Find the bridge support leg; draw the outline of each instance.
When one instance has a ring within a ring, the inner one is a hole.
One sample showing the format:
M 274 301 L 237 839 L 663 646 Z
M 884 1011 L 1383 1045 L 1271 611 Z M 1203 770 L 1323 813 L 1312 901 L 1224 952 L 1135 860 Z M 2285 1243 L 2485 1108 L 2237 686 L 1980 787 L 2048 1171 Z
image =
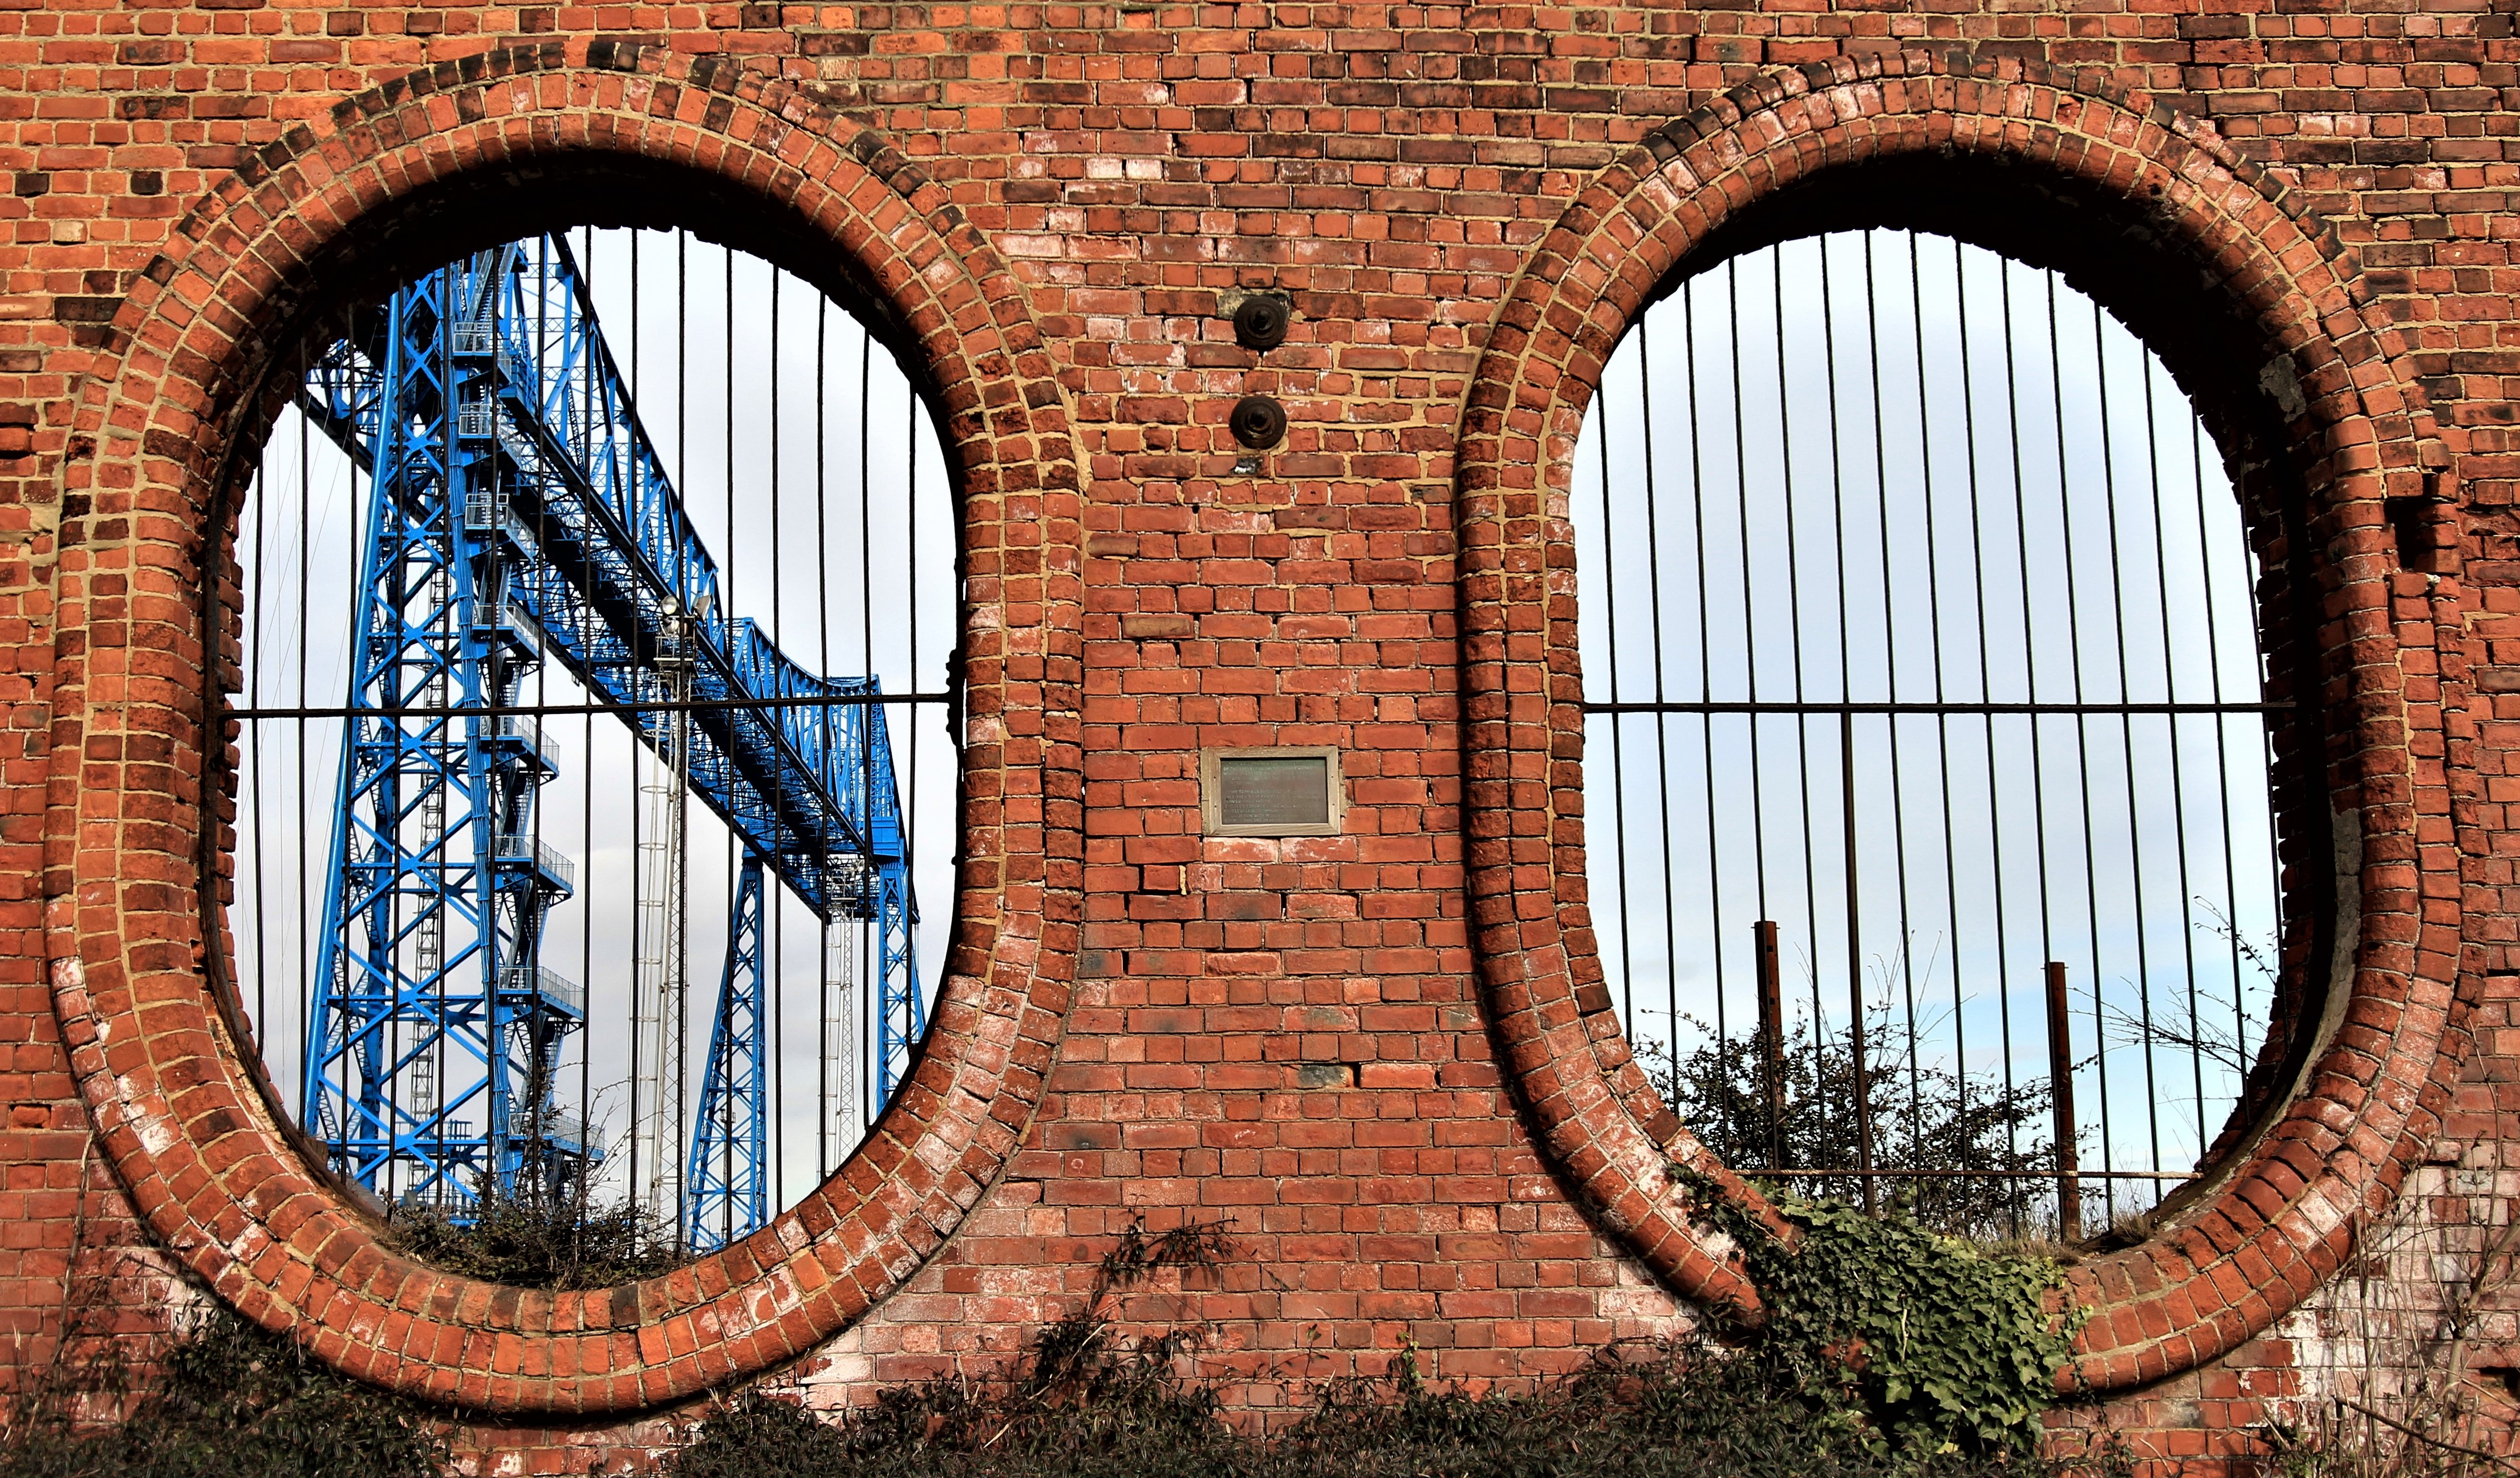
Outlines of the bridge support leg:
M 768 1220 L 766 975 L 763 965 L 763 865 L 757 856 L 746 851 L 739 875 L 705 1077 L 685 1176 L 690 1194 L 683 1234 L 686 1247 L 695 1252 L 714 1250 L 751 1233 Z

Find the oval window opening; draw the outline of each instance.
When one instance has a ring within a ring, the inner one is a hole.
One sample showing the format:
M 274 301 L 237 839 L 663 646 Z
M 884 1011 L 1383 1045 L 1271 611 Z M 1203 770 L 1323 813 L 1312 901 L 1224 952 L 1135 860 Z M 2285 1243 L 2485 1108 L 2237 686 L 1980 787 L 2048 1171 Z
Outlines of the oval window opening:
M 234 522 L 238 829 L 225 869 L 235 988 L 278 1097 L 336 1177 L 377 1198 L 411 1249 L 465 1273 L 580 1286 L 636 1275 L 747 1235 L 840 1166 L 917 1054 L 953 927 L 959 776 L 954 687 L 962 622 L 959 498 L 925 402 L 877 336 L 820 290 L 761 260 L 680 232 L 582 229 L 531 237 L 469 255 L 337 314 L 304 343 Z M 597 1224 L 611 1261 L 554 1269 L 484 1254 L 477 1232 Z
M 2286 918 L 2272 792 L 2291 689 L 2264 658 L 2289 639 L 2259 621 L 2264 527 L 2253 528 L 2196 412 L 2155 355 L 2061 277 L 1940 236 L 1870 230 L 1802 238 L 1735 256 L 1678 283 L 1634 325 L 1610 363 L 1579 448 L 1571 505 L 1581 580 L 1589 900 L 1610 992 L 1646 1072 L 1696 1135 L 1732 1167 L 1795 1194 L 1907 1208 L 1932 1226 L 1988 1238 L 2140 1233 L 2144 1217 L 2241 1136 L 2291 1005 L 2277 988 Z

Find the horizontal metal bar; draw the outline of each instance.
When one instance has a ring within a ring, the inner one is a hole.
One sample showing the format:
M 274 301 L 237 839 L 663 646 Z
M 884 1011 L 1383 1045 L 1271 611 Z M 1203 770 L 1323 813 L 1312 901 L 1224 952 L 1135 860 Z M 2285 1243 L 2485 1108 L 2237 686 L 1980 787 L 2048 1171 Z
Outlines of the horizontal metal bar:
M 951 703 L 953 695 L 944 694 L 832 695 L 808 697 L 523 705 L 482 705 L 457 708 L 384 707 L 262 707 L 223 709 L 219 717 L 248 722 L 295 719 L 385 718 L 541 717 L 650 712 L 665 713 L 739 709 L 832 708 L 868 705 Z
M 2056 1181 L 2061 1173 L 2052 1168 L 2017 1171 L 1971 1170 L 1903 1170 L 1875 1169 L 1868 1172 L 1851 1167 L 1840 1169 L 1794 1169 L 1780 1170 L 1737 1169 L 1733 1172 L 1745 1180 L 1836 1178 L 1845 1179 L 1970 1179 Z M 2070 1172 L 2074 1178 L 2162 1182 L 2185 1182 L 2200 1178 L 2193 1172 L 2140 1171 L 2106 1171 L 2080 1169 Z
M 2034 716 L 2270 714 L 2291 712 L 2296 705 L 2290 702 L 2157 703 L 2100 702 L 2044 703 L 2023 702 L 1759 701 L 1744 700 L 1666 701 L 1584 702 L 1584 712 L 1609 714 L 1729 714 L 1823 716 L 1858 715 L 2021 715 Z

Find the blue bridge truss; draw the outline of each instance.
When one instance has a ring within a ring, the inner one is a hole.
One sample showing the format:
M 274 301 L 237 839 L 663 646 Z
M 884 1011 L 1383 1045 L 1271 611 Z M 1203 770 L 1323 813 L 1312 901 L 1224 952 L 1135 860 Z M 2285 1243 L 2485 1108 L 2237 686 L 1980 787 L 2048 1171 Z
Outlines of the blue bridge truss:
M 367 472 L 373 490 L 359 545 L 349 729 L 338 784 L 309 1033 L 302 1123 L 329 1147 L 335 1171 L 371 1188 L 469 1216 L 479 1187 L 565 1189 L 602 1152 L 555 1097 L 562 1046 L 586 1023 L 587 988 L 543 965 L 540 950 L 550 911 L 575 891 L 573 866 L 543 838 L 535 796 L 561 770 L 530 702 L 542 663 L 558 662 L 739 836 L 743 857 L 707 1069 L 689 1152 L 684 1235 L 698 1245 L 747 1233 L 767 1217 L 765 991 L 760 947 L 764 871 L 825 920 L 871 923 L 877 1022 L 871 1079 L 878 1105 L 890 1097 L 925 1025 L 913 941 L 917 914 L 878 680 L 813 673 L 726 606 L 712 560 L 641 423 L 566 242 L 547 236 L 473 254 L 402 289 L 327 346 L 304 382 L 299 407 Z
M 757 858 L 747 856 L 740 869 L 724 968 L 707 1059 L 700 1113 L 691 1142 L 684 1183 L 688 1190 L 683 1243 L 694 1250 L 711 1250 L 759 1226 L 768 1217 L 767 1093 L 766 1032 L 762 1014 L 762 868 Z

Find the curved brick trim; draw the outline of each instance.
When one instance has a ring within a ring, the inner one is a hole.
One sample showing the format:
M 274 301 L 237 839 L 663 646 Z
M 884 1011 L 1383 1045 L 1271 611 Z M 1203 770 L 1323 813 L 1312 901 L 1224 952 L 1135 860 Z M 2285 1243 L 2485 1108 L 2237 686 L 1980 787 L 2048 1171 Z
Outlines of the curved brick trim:
M 2461 984 L 2483 962 L 2461 935 L 2459 873 L 2445 765 L 2444 720 L 2467 701 L 2463 666 L 2433 676 L 2432 655 L 2464 649 L 2454 581 L 2434 592 L 2431 639 L 2402 671 L 2380 499 L 2423 490 L 2424 468 L 2446 458 L 2392 331 L 2358 283 L 2356 263 L 2303 205 L 2200 123 L 2037 66 L 1913 53 L 1808 65 L 1760 77 L 1654 133 L 1598 176 L 1565 212 L 1502 310 L 1466 405 L 1459 470 L 1473 908 L 1484 988 L 1508 1060 L 1546 1145 L 1599 1218 L 1687 1296 L 1751 1302 L 1723 1238 L 1692 1228 L 1667 1163 L 1707 1160 L 1633 1061 L 1603 981 L 1584 895 L 1580 761 L 1583 734 L 1567 492 L 1584 410 L 1622 330 L 1683 254 L 1750 202 L 1836 163 L 1928 151 L 1996 154 L 2137 202 L 2185 239 L 2293 359 L 2325 440 L 2312 477 L 2311 523 L 2323 550 L 2330 690 L 2350 692 L 2330 769 L 2360 784 L 2360 932 L 2351 1001 L 2303 1096 L 2216 1188 L 2140 1248 L 2083 1261 L 2070 1272 L 2075 1295 L 2092 1313 L 2064 1386 L 2111 1390 L 2210 1361 L 2267 1325 L 2344 1260 L 2357 1209 L 2381 1205 L 2431 1130 L 2466 1041 L 2453 1026 Z
M 1056 1054 L 1072 978 L 1080 865 L 1078 494 L 1063 407 L 1017 287 L 941 191 L 878 137 L 762 73 L 651 48 L 578 43 L 474 56 L 357 97 L 274 145 L 206 199 L 139 282 L 114 324 L 117 364 L 81 388 L 68 488 L 90 505 L 63 544 L 46 879 L 48 942 L 57 1015 L 99 1138 L 155 1233 L 226 1300 L 346 1371 L 434 1402 L 516 1412 L 616 1412 L 673 1399 L 800 1355 L 882 1299 L 949 1236 L 1013 1152 Z M 233 392 L 263 348 L 257 316 L 301 286 L 316 252 L 363 215 L 472 170 L 549 178 L 573 157 L 662 160 L 733 185 L 853 258 L 923 349 L 967 470 L 968 727 L 959 929 L 925 1054 L 865 1146 L 826 1185 L 749 1239 L 663 1277 L 608 1290 L 552 1295 L 465 1280 L 405 1260 L 289 1146 L 206 984 L 196 858 L 202 822 L 199 569 L 214 475 L 244 416 Z

